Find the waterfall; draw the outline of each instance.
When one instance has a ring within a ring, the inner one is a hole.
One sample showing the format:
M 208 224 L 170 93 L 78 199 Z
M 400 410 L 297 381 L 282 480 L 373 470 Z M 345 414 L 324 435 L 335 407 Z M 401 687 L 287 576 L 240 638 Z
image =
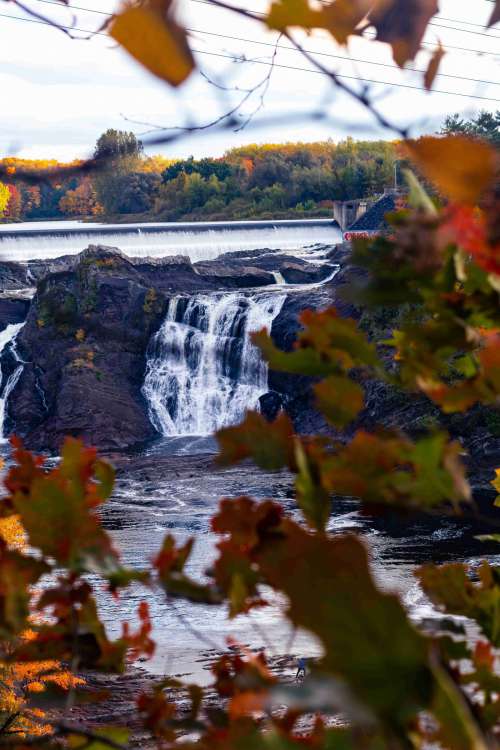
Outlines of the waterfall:
M 258 408 L 260 396 L 267 392 L 267 365 L 250 339 L 250 333 L 266 327 L 269 331 L 286 298 L 285 294 L 262 293 L 253 297 L 236 292 L 212 295 L 177 296 L 171 299 L 164 322 L 150 342 L 143 393 L 148 403 L 150 419 L 158 431 L 164 435 L 208 435 L 225 425 L 235 424 L 242 419 L 246 410 Z
M 18 381 L 23 368 L 23 363 L 19 356 L 15 347 L 15 340 L 24 323 L 18 324 L 9 324 L 4 330 L 0 331 L 0 443 L 5 442 L 6 438 L 4 435 L 4 425 L 6 413 L 7 401 Z M 16 366 L 8 377 L 2 372 L 2 355 L 9 345 L 12 353 L 16 362 Z

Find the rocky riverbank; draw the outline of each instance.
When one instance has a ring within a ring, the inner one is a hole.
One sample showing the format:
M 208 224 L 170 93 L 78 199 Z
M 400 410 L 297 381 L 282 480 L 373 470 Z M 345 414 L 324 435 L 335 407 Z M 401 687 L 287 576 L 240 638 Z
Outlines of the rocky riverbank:
M 157 437 L 142 390 L 149 342 L 164 321 L 170 300 L 178 295 L 191 299 L 195 295 L 240 290 L 243 295 L 278 290 L 287 296 L 272 324 L 272 335 L 278 347 L 291 350 L 300 327 L 300 313 L 307 308 L 320 309 L 335 303 L 342 314 L 355 316 L 376 342 L 390 336 L 392 319 L 355 308 L 343 298 L 342 290 L 361 272 L 351 266 L 348 246 L 310 248 L 294 255 L 266 249 L 226 253 L 216 260 L 193 263 L 183 255 L 158 259 L 129 258 L 113 247 L 92 246 L 78 255 L 23 263 L 0 263 L 0 327 L 27 320 L 17 339 L 17 353 L 24 363 L 23 371 L 7 405 L 6 430 L 20 435 L 31 449 L 57 451 L 65 434 L 77 436 L 105 451 L 125 451 Z M 406 397 L 396 389 L 375 381 L 366 383 L 366 406 L 353 428 L 361 426 L 369 429 L 377 423 L 403 428 L 415 434 L 432 423 L 444 425 L 469 451 L 474 488 L 489 500 L 491 466 L 500 459 L 500 419 L 494 410 L 474 408 L 465 415 L 440 416 L 425 396 Z M 271 419 L 283 407 L 291 416 L 299 433 L 310 433 L 329 429 L 315 409 L 311 393 L 311 379 L 270 371 L 268 379 L 269 392 L 260 398 L 262 412 Z M 1 360 L 4 379 L 19 363 L 7 348 Z
M 36 261 L 25 264 L 0 263 L 0 282 L 8 295 L 0 300 L 0 320 L 5 324 L 27 320 L 17 339 L 17 351 L 24 362 L 22 374 L 8 402 L 7 429 L 21 436 L 28 446 L 40 450 L 57 451 L 65 434 L 78 436 L 104 450 L 124 450 L 156 437 L 141 389 L 144 379 L 148 343 L 161 324 L 172 296 L 240 289 L 267 288 L 286 278 L 295 283 L 316 284 L 332 273 L 332 264 L 319 264 L 270 251 L 231 253 L 214 261 L 193 264 L 184 256 L 149 259 L 128 258 L 116 249 L 92 245 L 78 256 L 68 256 L 52 261 Z M 31 288 L 35 282 L 36 290 L 31 302 L 19 298 L 20 290 Z M 289 308 L 279 326 L 298 325 Z M 309 291 L 301 296 L 303 306 L 316 306 Z M 6 376 L 16 363 L 6 355 L 3 366 Z

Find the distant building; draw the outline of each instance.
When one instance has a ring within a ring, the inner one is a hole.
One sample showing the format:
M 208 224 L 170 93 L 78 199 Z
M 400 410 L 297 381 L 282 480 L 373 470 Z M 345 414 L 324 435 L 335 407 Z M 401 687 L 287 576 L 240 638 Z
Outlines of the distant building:
M 362 201 L 334 202 L 334 218 L 342 229 L 344 241 L 349 241 L 358 237 L 367 237 L 376 235 L 389 228 L 385 218 L 386 214 L 397 210 L 402 194 L 399 190 L 390 189 L 385 191 L 384 195 L 374 202 Z M 352 207 L 357 204 L 356 210 Z M 339 221 L 339 217 L 343 222 Z

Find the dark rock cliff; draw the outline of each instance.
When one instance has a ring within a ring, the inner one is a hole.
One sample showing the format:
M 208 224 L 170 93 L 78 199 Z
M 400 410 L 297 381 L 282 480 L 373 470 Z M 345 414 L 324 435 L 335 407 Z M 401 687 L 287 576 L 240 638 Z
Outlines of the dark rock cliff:
M 144 380 L 147 345 L 164 318 L 171 296 L 240 288 L 265 287 L 276 282 L 275 274 L 292 270 L 298 283 L 314 282 L 332 273 L 331 265 L 318 265 L 273 252 L 226 254 L 217 259 L 193 264 L 184 256 L 160 258 L 130 258 L 113 248 L 91 246 L 81 254 L 25 264 L 0 263 L 0 277 L 11 297 L 0 299 L 0 325 L 27 320 L 17 339 L 17 351 L 26 364 L 8 403 L 6 429 L 20 435 L 28 446 L 40 450 L 57 451 L 65 434 L 78 436 L 102 449 L 119 450 L 144 442 L 157 434 L 148 417 L 147 405 L 140 390 Z M 327 305 L 331 298 L 331 288 L 326 288 L 320 293 L 301 287 L 286 302 L 274 333 L 280 344 L 294 339 L 299 311 L 305 307 Z M 302 422 L 301 401 L 307 416 L 307 384 L 290 399 L 288 395 L 296 386 L 277 377 L 275 386 L 281 393 L 273 401 L 278 408 L 285 404 L 298 421 Z M 4 371 L 7 376 L 16 363 L 4 356 Z M 21 290 L 34 295 L 31 301 L 14 298 Z
M 78 436 L 97 446 L 116 449 L 125 448 L 154 435 L 140 391 L 144 373 L 145 352 L 150 337 L 159 325 L 165 313 L 167 301 L 163 294 L 151 285 L 151 280 L 119 253 L 102 248 L 91 248 L 80 255 L 71 268 L 50 274 L 40 281 L 23 329 L 18 338 L 18 351 L 26 363 L 19 381 L 8 402 L 9 417 L 14 419 L 15 430 L 31 448 L 57 450 L 66 434 Z
M 29 447 L 56 452 L 65 434 L 76 435 L 104 450 L 122 450 L 157 436 L 150 422 L 142 392 L 148 343 L 164 319 L 169 299 L 177 293 L 188 296 L 194 292 L 267 286 L 275 281 L 273 274 L 294 265 L 301 283 L 296 287 L 290 286 L 288 296 L 272 327 L 272 337 L 280 348 L 290 351 L 300 329 L 300 315 L 305 308 L 322 309 L 334 304 L 341 314 L 355 317 L 376 342 L 389 337 L 392 320 L 360 310 L 345 300 L 342 290 L 362 273 L 350 265 L 348 247 L 340 246 L 330 252 L 330 265 L 313 264 L 270 251 L 229 253 L 213 261 L 193 264 L 183 256 L 158 259 L 132 259 L 111 248 L 92 247 L 80 254 L 48 262 L 40 261 L 18 269 L 15 264 L 0 264 L 0 278 L 8 279 L 13 288 L 28 290 L 37 277 L 36 293 L 31 302 L 18 296 L 0 295 L 0 327 L 27 320 L 17 339 L 17 350 L 25 363 L 22 375 L 8 402 L 7 428 L 22 436 Z M 396 389 L 377 381 L 365 382 L 366 406 L 352 429 L 362 426 L 370 430 L 377 424 L 401 428 L 415 435 L 431 424 L 439 424 L 462 442 L 472 458 L 474 487 L 487 495 L 492 463 L 500 460 L 500 418 L 497 411 L 476 407 L 466 414 L 442 417 L 427 398 L 416 394 L 410 398 Z M 261 398 L 261 410 L 272 419 L 282 407 L 290 414 L 299 433 L 333 432 L 313 407 L 312 378 L 269 372 L 269 393 Z M 318 280 L 330 276 L 336 263 L 340 266 L 334 278 L 319 286 L 303 284 L 303 278 Z M 16 365 L 7 355 L 1 362 L 5 375 Z

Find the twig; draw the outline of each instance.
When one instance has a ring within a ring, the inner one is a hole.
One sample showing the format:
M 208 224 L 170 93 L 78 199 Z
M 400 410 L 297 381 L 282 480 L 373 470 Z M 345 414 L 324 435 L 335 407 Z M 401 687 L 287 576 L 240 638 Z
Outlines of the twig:
M 252 113 L 248 116 L 244 122 L 237 128 L 235 132 L 239 132 L 246 128 L 247 126 L 255 116 L 264 106 L 264 100 L 269 88 L 277 54 L 282 34 L 280 33 L 276 41 L 268 72 L 261 82 L 254 90 L 256 91 L 260 88 L 262 88 L 260 95 L 260 99 L 259 103 Z
M 23 11 L 34 18 L 47 24 L 60 31 L 66 35 L 71 39 L 78 39 L 71 32 L 67 27 L 59 24 L 54 20 L 42 14 L 41 14 L 25 5 L 19 0 L 13 0 L 13 3 Z

